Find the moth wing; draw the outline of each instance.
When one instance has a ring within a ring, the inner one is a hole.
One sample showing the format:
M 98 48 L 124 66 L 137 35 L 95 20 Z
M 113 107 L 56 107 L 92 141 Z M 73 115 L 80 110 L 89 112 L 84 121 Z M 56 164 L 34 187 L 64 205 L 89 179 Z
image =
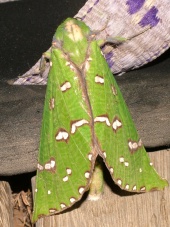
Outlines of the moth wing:
M 95 40 L 91 43 L 89 55 L 88 69 L 86 73 L 86 77 L 89 96 L 93 112 L 95 129 L 95 133 L 99 147 L 98 152 L 103 158 L 106 165 L 114 181 L 123 189 L 130 191 L 140 192 L 153 190 L 156 189 L 162 189 L 167 185 L 167 181 L 163 179 L 156 173 L 155 169 L 151 166 L 149 158 L 139 137 L 131 116 L 118 86 Z
M 82 96 L 82 91 L 76 70 L 73 64 L 70 63 L 59 49 L 52 48 L 52 57 L 51 61 L 53 64 L 50 69 L 46 94 L 41 133 L 38 166 L 36 181 L 35 197 L 33 219 L 35 221 L 40 217 L 44 215 L 48 215 L 59 212 L 71 206 L 82 197 L 83 193 L 88 189 L 92 171 L 94 164 L 92 161 L 93 150 L 91 138 L 91 134 L 89 124 L 90 119 L 86 103 Z

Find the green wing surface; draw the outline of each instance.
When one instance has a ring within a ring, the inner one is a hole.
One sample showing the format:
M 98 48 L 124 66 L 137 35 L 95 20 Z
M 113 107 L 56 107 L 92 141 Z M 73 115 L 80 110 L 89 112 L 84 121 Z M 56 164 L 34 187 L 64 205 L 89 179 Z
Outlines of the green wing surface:
M 146 152 L 141 140 L 138 135 L 129 111 L 118 86 L 95 40 L 90 45 L 89 58 L 91 59 L 89 68 L 86 73 L 87 88 L 92 109 L 93 114 L 96 139 L 98 146 L 98 153 L 102 156 L 109 171 L 115 183 L 125 190 L 137 192 L 142 192 L 157 189 L 162 189 L 167 185 L 167 181 L 163 179 L 158 175 L 150 162 L 148 155 Z
M 133 121 L 118 86 L 101 52 L 94 35 L 90 33 L 90 29 L 82 22 L 75 19 L 69 18 L 60 25 L 55 33 L 51 50 L 50 68 L 48 79 L 41 133 L 34 202 L 33 223 L 41 216 L 48 215 L 60 212 L 71 206 L 81 198 L 84 192 L 88 190 L 90 185 L 97 155 L 102 157 L 114 181 L 124 190 L 136 192 L 143 192 L 158 189 L 162 189 L 167 185 L 167 181 L 161 178 L 156 172 L 150 162 L 148 156 L 135 128 Z
M 80 199 L 82 195 L 89 185 L 90 175 L 93 169 L 93 164 L 90 159 L 91 159 L 92 150 L 91 131 L 89 126 L 90 118 L 85 100 L 82 99 L 82 92 L 76 70 L 73 65 L 70 65 L 65 58 L 60 50 L 53 48 L 51 63 L 53 63 L 50 70 L 47 88 L 41 134 L 40 149 L 38 165 L 35 195 L 35 203 L 33 220 L 35 220 L 42 215 L 49 215 L 49 213 L 58 212 L 65 209 L 73 204 Z

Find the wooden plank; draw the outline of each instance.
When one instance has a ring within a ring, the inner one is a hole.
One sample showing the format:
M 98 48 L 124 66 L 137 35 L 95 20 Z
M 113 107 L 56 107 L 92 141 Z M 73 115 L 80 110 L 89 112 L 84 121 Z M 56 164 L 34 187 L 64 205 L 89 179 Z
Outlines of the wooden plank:
M 80 201 L 73 207 L 65 212 L 61 214 L 55 215 L 50 217 L 42 218 L 37 222 L 36 227 L 68 227 L 72 226 L 77 227 L 111 227 L 115 226 L 122 227 L 170 227 L 170 188 L 168 187 L 163 191 L 156 191 L 142 194 L 135 194 L 129 193 L 119 189 L 111 180 L 108 172 L 105 170 L 106 181 L 104 193 L 102 199 L 98 201 L 94 202 L 85 200 Z M 170 182 L 170 156 L 169 154 L 170 150 L 159 151 L 150 153 L 149 154 L 154 165 L 158 173 L 165 178 Z
M 13 214 L 11 200 L 11 190 L 9 185 L 8 182 L 2 181 L 0 183 L 0 227 L 13 227 Z

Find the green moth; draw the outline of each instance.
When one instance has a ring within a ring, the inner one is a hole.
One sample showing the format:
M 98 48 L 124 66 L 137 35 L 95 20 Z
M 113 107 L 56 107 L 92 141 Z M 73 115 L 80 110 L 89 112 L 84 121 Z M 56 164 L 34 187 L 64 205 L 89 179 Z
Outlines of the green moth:
M 43 117 L 36 182 L 33 218 L 34 223 L 40 216 L 49 215 L 63 211 L 75 203 L 80 200 L 85 191 L 89 190 L 91 184 L 95 185 L 94 172 L 98 179 L 100 187 L 99 193 L 102 187 L 100 183 L 102 177 L 98 162 L 96 166 L 96 159 L 100 156 L 103 160 L 111 175 L 115 183 L 123 189 L 128 191 L 137 192 L 145 192 L 157 189 L 160 190 L 167 186 L 167 181 L 161 178 L 150 164 L 149 159 L 141 140 L 138 135 L 127 107 L 118 86 L 100 49 L 101 40 L 95 40 L 95 35 L 91 33 L 89 27 L 85 23 L 72 18 L 68 18 L 58 27 L 53 39 L 50 57 L 50 63 L 51 67 L 49 72 Z

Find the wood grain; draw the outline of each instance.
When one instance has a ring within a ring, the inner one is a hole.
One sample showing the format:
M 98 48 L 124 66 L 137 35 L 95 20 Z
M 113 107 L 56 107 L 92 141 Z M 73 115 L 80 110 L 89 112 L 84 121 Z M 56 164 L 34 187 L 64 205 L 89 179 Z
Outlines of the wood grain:
M 0 184 L 0 227 L 13 227 L 13 216 L 11 200 L 11 191 L 10 187 L 8 183 L 4 181 L 1 181 Z

